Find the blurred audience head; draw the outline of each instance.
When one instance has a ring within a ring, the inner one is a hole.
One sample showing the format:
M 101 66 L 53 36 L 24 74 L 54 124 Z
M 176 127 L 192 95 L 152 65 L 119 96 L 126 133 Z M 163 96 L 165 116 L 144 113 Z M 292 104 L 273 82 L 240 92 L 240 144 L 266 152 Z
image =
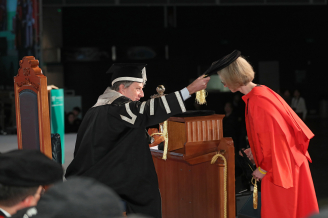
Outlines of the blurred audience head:
M 74 107 L 72 111 L 73 113 L 76 117 L 80 114 L 81 110 L 79 107 Z
M 71 124 L 73 124 L 76 118 L 75 114 L 73 112 L 69 112 L 67 115 L 67 121 Z
M 62 166 L 47 157 L 39 151 L 35 150 L 14 150 L 12 151 L 0 154 L 0 208 L 11 215 L 23 208 L 36 205 L 40 197 L 43 187 L 41 186 L 49 185 L 62 180 L 63 176 L 63 170 Z
M 231 114 L 233 110 L 232 103 L 230 102 L 226 102 L 225 106 L 224 107 L 225 114 L 227 115 L 227 116 Z
M 123 204 L 118 195 L 108 187 L 91 178 L 75 177 L 61 183 L 56 184 L 47 190 L 47 191 L 41 198 L 37 206 L 30 208 L 22 215 L 19 217 L 40 218 L 91 218 L 89 217 L 98 218 L 121 218 L 123 215 Z
M 241 97 L 239 93 L 235 92 L 237 93 L 234 93 L 233 98 L 233 100 L 232 100 L 234 104 L 238 104 L 239 101 L 241 101 Z
M 290 91 L 288 89 L 284 91 L 283 96 L 286 97 L 290 97 Z
M 299 98 L 300 96 L 300 91 L 297 89 L 295 89 L 294 92 L 294 94 L 293 94 L 295 98 Z

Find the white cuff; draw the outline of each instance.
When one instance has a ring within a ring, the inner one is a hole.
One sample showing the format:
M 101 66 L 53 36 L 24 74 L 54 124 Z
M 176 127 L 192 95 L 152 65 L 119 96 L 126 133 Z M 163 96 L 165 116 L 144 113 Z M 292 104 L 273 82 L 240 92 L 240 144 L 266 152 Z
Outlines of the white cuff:
M 180 91 L 181 94 L 184 101 L 191 97 L 191 95 L 190 95 L 188 90 L 186 87 Z

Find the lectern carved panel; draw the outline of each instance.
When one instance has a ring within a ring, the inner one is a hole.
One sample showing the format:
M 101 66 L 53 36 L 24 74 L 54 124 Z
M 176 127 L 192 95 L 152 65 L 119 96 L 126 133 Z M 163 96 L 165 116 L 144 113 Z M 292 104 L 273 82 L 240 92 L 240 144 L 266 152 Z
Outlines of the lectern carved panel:
M 215 115 L 195 117 L 172 117 L 168 119 L 168 132 L 169 140 L 168 145 L 169 151 L 172 151 L 183 148 L 186 155 L 191 155 L 190 150 L 195 148 L 202 144 L 203 145 L 220 140 L 223 136 L 222 125 L 222 120 L 225 115 L 219 115 Z M 211 150 L 210 146 L 206 146 Z
M 188 134 L 188 142 L 207 141 L 215 140 L 219 140 L 220 138 L 220 130 L 221 132 L 220 125 L 220 121 L 218 120 L 206 120 L 202 121 L 194 121 L 186 122 L 187 129 L 190 134 Z

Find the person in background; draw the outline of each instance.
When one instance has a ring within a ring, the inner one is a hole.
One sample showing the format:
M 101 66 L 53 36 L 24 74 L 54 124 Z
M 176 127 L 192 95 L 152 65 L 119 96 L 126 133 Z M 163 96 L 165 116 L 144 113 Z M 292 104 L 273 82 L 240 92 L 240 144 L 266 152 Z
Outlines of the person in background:
M 81 109 L 78 107 L 74 107 L 72 111 L 77 118 L 81 112 Z
M 287 88 L 284 92 L 282 97 L 286 102 L 289 106 L 291 106 L 291 102 L 292 98 L 291 97 L 290 92 Z
M 79 117 L 80 113 L 81 115 L 81 111 L 80 107 L 74 107 L 72 111 L 72 112 L 75 116 L 75 124 L 79 126 L 80 125 L 82 121 Z
M 291 101 L 291 106 L 292 108 L 300 118 L 304 121 L 305 121 L 307 113 L 307 110 L 304 98 L 302 97 L 301 96 L 300 92 L 297 88 L 294 92 L 294 96 Z
M 65 127 L 65 133 L 76 133 L 78 131 L 79 125 L 75 122 L 76 120 L 75 114 L 73 112 L 69 112 L 66 116 Z
M 62 166 L 47 157 L 39 151 L 35 150 L 14 150 L 12 151 L 0 154 L 0 217 L 9 217 L 16 213 L 17 211 L 31 206 L 35 206 L 40 198 L 43 188 L 42 186 L 49 185 L 62 180 L 63 178 L 63 170 Z
M 72 111 L 66 114 L 65 127 L 65 133 L 77 133 L 80 125 L 82 121 L 79 117 L 78 117 L 81 111 L 82 110 L 78 107 L 74 107 Z
M 233 92 L 240 92 L 245 95 L 242 97 L 246 105 L 245 110 L 245 119 L 250 148 L 245 150 L 247 157 L 256 164 L 257 169 L 252 174 L 256 180 L 261 180 L 261 217 L 270 218 L 295 218 L 306 217 L 319 212 L 318 204 L 310 170 L 308 161 L 311 161 L 308 151 L 309 140 L 314 136 L 312 132 L 280 96 L 266 86 L 253 83 L 254 73 L 252 66 L 242 57 L 240 51 L 236 50 L 213 64 L 211 72 L 218 74 L 221 82 Z

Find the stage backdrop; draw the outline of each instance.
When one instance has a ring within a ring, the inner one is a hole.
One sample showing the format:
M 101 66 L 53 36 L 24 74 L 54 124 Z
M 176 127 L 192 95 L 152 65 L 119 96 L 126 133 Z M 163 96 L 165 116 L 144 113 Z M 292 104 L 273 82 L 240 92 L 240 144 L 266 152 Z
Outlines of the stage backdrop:
M 40 61 L 40 27 L 39 23 L 40 19 L 39 6 L 39 0 L 2 0 L 0 3 L 0 73 L 2 78 L 0 81 L 0 90 L 13 90 L 13 78 L 17 73 L 19 66 L 19 61 L 25 56 L 34 56 Z

